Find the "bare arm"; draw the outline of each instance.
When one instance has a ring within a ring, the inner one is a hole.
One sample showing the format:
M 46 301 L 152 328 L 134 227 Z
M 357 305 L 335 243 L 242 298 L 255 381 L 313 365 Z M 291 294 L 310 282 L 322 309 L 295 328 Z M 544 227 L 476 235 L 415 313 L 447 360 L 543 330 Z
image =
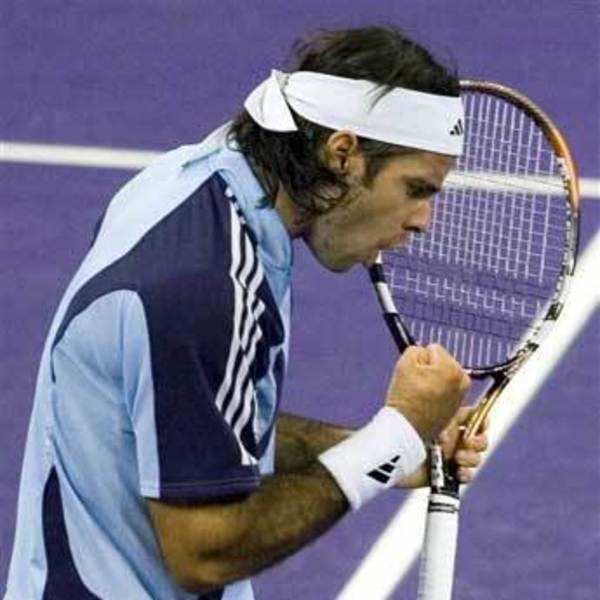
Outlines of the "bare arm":
M 332 446 L 346 439 L 354 430 L 347 428 L 287 413 L 281 413 L 277 420 L 276 438 L 275 469 L 276 473 L 293 472 L 306 466 L 315 461 L 320 454 Z
M 259 489 L 245 498 L 216 500 L 209 504 L 180 504 L 148 500 L 149 510 L 167 567 L 181 586 L 191 592 L 205 592 L 253 575 L 296 551 L 321 535 L 348 511 L 348 501 L 329 472 L 315 459 L 320 453 L 350 435 L 350 430 L 285 414 L 280 420 L 277 448 L 280 452 L 275 475 L 264 479 Z M 421 367 L 415 359 L 417 351 L 407 351 L 396 367 L 397 373 L 392 380 L 386 405 L 410 416 L 413 426 L 426 439 L 436 436 L 454 412 L 463 392 L 460 375 L 449 358 L 439 357 L 434 365 Z M 413 371 L 424 373 L 417 380 L 418 386 L 409 381 Z M 435 378 L 442 382 L 449 391 L 445 393 L 437 391 Z M 404 384 L 403 374 L 410 383 Z M 427 401 L 427 410 L 421 408 Z M 418 390 L 409 394 L 412 387 Z
M 200 505 L 172 504 L 149 500 L 148 506 L 166 564 L 180 586 L 191 592 L 204 592 L 221 587 L 227 583 L 253 575 L 296 551 L 321 535 L 343 516 L 348 508 L 348 503 L 339 488 L 324 467 L 313 461 L 293 472 L 275 475 L 264 479 L 259 489 L 245 498 Z

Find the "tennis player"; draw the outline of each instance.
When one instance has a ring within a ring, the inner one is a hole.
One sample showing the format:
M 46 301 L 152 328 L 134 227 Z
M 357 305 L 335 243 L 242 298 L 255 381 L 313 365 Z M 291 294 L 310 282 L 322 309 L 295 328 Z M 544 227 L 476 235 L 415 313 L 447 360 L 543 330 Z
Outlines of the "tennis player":
M 111 201 L 97 229 L 94 241 L 63 297 L 47 338 L 39 373 L 20 486 L 17 528 L 5 599 L 253 599 L 249 577 L 304 547 L 345 515 L 389 488 L 427 485 L 425 443 L 441 435 L 446 454 L 458 463 L 461 482 L 469 481 L 487 442 L 483 431 L 468 446 L 457 445 L 458 429 L 469 411 L 458 408 L 470 383 L 458 363 L 440 346 L 410 348 L 396 364 L 381 410 L 357 432 L 280 412 L 281 391 L 288 357 L 292 240 L 301 238 L 325 268 L 338 272 L 373 261 L 379 250 L 400 244 L 428 227 L 431 200 L 462 148 L 462 113 L 457 78 L 395 28 L 369 28 L 323 33 L 298 48 L 297 63 L 290 73 L 274 72 L 248 96 L 242 113 L 200 143 L 169 152 L 129 182 Z

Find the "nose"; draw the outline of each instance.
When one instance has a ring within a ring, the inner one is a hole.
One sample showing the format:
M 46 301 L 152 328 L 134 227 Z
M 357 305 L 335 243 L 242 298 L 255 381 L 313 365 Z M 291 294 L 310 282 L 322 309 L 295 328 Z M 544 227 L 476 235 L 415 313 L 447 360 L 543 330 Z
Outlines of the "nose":
M 408 221 L 405 226 L 405 229 L 417 233 L 424 233 L 427 229 L 431 220 L 432 210 L 431 204 L 429 200 L 422 200 L 414 209 L 411 214 Z

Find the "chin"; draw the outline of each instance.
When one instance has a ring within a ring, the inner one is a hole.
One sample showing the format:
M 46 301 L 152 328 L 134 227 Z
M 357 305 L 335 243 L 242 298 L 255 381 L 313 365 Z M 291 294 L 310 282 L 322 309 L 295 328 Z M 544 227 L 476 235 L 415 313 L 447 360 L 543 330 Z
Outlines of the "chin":
M 329 252 L 327 246 L 316 244 L 310 235 L 304 234 L 302 238 L 306 245 L 320 265 L 331 272 L 338 273 L 343 273 L 348 271 L 355 265 L 361 263 L 361 259 L 346 255 L 347 256 L 332 255 L 333 253 Z
M 336 258 L 320 255 L 313 253 L 319 264 L 328 270 L 335 273 L 343 273 L 349 271 L 354 266 L 360 262 L 350 258 Z
M 340 265 L 331 266 L 323 265 L 330 271 L 334 273 L 338 273 L 339 274 L 348 272 L 348 271 L 358 263 L 350 263 L 352 264 Z

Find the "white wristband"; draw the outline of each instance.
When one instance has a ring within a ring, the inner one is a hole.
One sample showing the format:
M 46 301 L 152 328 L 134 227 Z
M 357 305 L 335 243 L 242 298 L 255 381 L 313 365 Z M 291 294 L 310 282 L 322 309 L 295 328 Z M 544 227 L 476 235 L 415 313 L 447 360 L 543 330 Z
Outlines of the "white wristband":
M 383 407 L 367 425 L 342 442 L 330 448 L 317 458 L 327 468 L 346 496 L 352 508 L 356 510 L 383 490 L 391 487 L 415 471 L 426 459 L 426 451 L 421 438 L 406 418 L 393 408 Z

